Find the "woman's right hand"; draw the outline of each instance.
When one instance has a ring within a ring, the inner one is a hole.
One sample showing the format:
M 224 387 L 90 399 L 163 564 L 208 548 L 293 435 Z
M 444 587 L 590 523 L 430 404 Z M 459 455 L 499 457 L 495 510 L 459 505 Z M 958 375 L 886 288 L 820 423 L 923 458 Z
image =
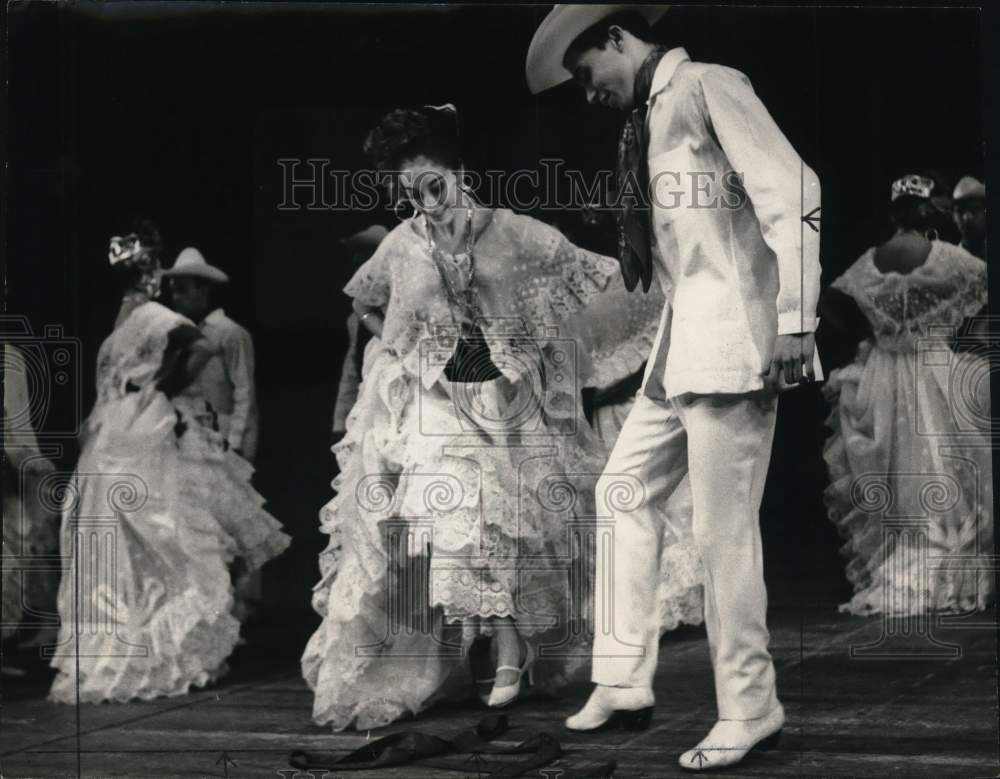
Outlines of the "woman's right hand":
M 366 328 L 375 336 L 381 339 L 384 325 L 384 317 L 380 308 L 366 305 L 355 299 L 353 303 L 354 312 L 362 326 Z
M 362 315 L 360 321 L 373 335 L 381 340 L 384 327 L 384 322 L 376 311 L 372 310 Z

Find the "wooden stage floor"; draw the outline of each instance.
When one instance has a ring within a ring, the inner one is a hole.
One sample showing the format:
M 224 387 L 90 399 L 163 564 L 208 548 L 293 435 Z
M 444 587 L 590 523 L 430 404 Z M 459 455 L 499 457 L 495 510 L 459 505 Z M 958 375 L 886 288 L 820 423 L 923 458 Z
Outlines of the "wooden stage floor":
M 889 656 L 851 657 L 851 650 L 878 642 L 884 628 L 880 620 L 842 616 L 831 605 L 809 609 L 778 609 L 771 612 L 772 648 L 778 670 L 779 692 L 789 715 L 784 737 L 777 751 L 753 755 L 726 775 L 756 777 L 991 777 L 998 776 L 997 631 L 989 626 L 932 626 L 933 641 L 918 632 L 875 648 Z M 44 701 L 44 682 L 5 681 L 4 705 L 0 714 L 0 771 L 3 777 L 76 776 L 78 763 L 84 775 L 263 777 L 294 776 L 286 762 L 292 749 L 350 751 L 372 738 L 397 730 L 416 729 L 435 734 L 454 734 L 474 724 L 485 711 L 474 705 L 439 707 L 414 720 L 378 732 L 332 734 L 310 722 L 311 696 L 298 674 L 296 657 L 302 636 L 278 638 L 259 631 L 234 659 L 232 675 L 217 686 L 180 698 L 122 705 L 59 706 Z M 687 775 L 677 767 L 677 755 L 700 739 L 713 722 L 715 710 L 707 646 L 702 629 L 684 628 L 663 639 L 656 685 L 658 704 L 651 729 L 641 733 L 570 734 L 560 724 L 583 701 L 588 686 L 576 687 L 560 700 L 530 699 L 508 711 L 512 728 L 500 741 L 512 745 L 540 730 L 550 731 L 566 749 L 566 758 L 550 767 L 614 757 L 618 764 L 614 777 L 667 777 Z M 410 765 L 389 770 L 329 773 L 327 777 L 459 777 L 476 775 Z M 919 651 L 954 652 L 956 657 L 912 657 Z M 560 772 L 551 769 L 537 774 L 556 779 Z

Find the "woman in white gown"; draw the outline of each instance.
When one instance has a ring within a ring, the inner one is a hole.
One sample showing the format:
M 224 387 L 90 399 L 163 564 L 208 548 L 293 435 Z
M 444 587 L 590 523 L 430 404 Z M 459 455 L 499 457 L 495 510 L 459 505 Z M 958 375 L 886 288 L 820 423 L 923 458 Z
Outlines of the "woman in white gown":
M 48 498 L 53 490 L 54 464 L 42 455 L 31 419 L 32 402 L 28 364 L 24 352 L 8 342 L 3 347 L 3 453 L 4 457 L 3 534 L 2 635 L 4 640 L 12 637 L 19 627 L 35 627 L 22 622 L 26 610 L 44 613 L 51 612 L 57 577 L 47 572 L 32 571 L 32 562 L 57 554 L 58 515 Z M 10 663 L 3 663 L 4 674 L 10 670 Z
M 993 548 L 992 485 L 988 351 L 974 331 L 952 338 L 987 302 L 986 264 L 959 247 L 925 237 L 933 181 L 913 174 L 893 184 L 892 214 L 897 233 L 885 244 L 869 249 L 834 283 L 823 304 L 827 326 L 839 320 L 846 330 L 861 319 L 865 334 L 851 363 L 830 373 L 825 392 L 834 405 L 827 425 L 834 431 L 823 451 L 832 481 L 824 494 L 830 516 L 846 542 L 841 552 L 849 559 L 846 571 L 856 595 L 840 609 L 856 614 L 917 614 L 929 611 L 960 612 L 986 608 L 992 593 L 989 558 Z
M 314 692 L 313 720 L 337 729 L 378 727 L 424 709 L 438 699 L 462 696 L 475 679 L 480 699 L 492 707 L 516 700 L 530 669 L 533 687 L 552 691 L 589 664 L 594 489 L 607 450 L 583 418 L 578 390 L 591 381 L 613 382 L 638 370 L 654 337 L 662 300 L 628 301 L 616 261 L 574 247 L 558 231 L 534 219 L 480 206 L 457 184 L 461 165 L 452 110 L 428 109 L 391 112 L 370 135 L 365 148 L 381 170 L 401 171 L 399 186 L 418 211 L 394 229 L 346 287 L 362 323 L 377 336 L 367 348 L 362 386 L 343 439 L 334 449 L 340 468 L 335 497 L 321 512 L 322 531 L 331 535 L 312 602 L 324 619 L 302 655 L 303 676 Z M 586 317 L 588 305 L 605 301 L 613 320 Z
M 229 566 L 238 558 L 252 571 L 281 552 L 290 543 L 277 521 L 262 508 L 264 500 L 250 485 L 251 465 L 230 450 L 220 434 L 200 423 L 178 394 L 212 354 L 192 322 L 152 300 L 159 287 L 159 266 L 155 239 L 134 234 L 112 240 L 111 261 L 130 283 L 113 332 L 100 347 L 97 374 L 98 399 L 86 425 L 86 440 L 64 506 L 61 546 L 65 565 L 58 600 L 61 627 L 52 665 L 58 670 L 49 698 L 64 703 L 132 700 L 183 694 L 220 676 L 238 640 L 240 624 L 233 614 L 234 599 Z

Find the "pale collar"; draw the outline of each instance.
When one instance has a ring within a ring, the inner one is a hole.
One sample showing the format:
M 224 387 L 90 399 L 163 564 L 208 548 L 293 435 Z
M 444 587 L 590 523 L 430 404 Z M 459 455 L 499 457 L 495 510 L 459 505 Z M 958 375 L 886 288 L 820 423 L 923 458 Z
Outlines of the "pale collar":
M 690 60 L 689 55 L 683 47 L 676 47 L 667 51 L 661 59 L 656 68 L 651 85 L 647 105 L 649 105 L 655 96 L 669 85 L 679 65 Z
M 225 316 L 224 311 L 220 306 L 214 309 L 202 319 L 201 324 L 216 324 L 222 321 Z

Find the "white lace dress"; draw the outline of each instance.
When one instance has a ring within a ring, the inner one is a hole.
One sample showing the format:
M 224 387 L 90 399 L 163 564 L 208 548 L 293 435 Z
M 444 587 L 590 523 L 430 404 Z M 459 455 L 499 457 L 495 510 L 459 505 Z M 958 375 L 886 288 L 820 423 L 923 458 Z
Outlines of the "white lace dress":
M 49 698 L 61 702 L 119 701 L 179 695 L 220 675 L 239 638 L 239 623 L 233 615 L 233 592 L 228 564 L 240 557 L 251 570 L 282 552 L 290 540 L 263 507 L 263 498 L 250 486 L 251 466 L 228 449 L 219 434 L 199 423 L 179 399 L 175 405 L 155 384 L 172 329 L 189 321 L 157 303 L 144 303 L 125 317 L 102 345 L 98 360 L 98 400 L 87 424 L 88 436 L 64 504 L 61 543 L 64 566 L 58 601 L 61 626 L 52 664 L 58 671 Z
M 30 392 L 28 363 L 20 349 L 10 344 L 3 344 L 3 451 L 4 455 L 2 613 L 0 632 L 5 640 L 22 626 L 25 610 L 51 614 L 58 577 L 46 571 L 31 570 L 38 559 L 56 555 L 58 545 L 58 514 L 50 498 L 55 489 L 55 466 L 41 453 L 31 419 L 32 396 Z
M 924 264 L 907 275 L 880 272 L 874 263 L 874 249 L 867 251 L 833 286 L 852 297 L 870 323 L 875 338 L 861 343 L 854 363 L 831 373 L 825 391 L 835 406 L 827 424 L 834 431 L 823 452 L 832 480 L 824 495 L 829 515 L 846 541 L 841 551 L 848 560 L 846 574 L 856 590 L 853 599 L 840 609 L 856 614 L 915 614 L 930 611 L 963 612 L 986 607 L 992 590 L 988 559 L 993 547 L 992 476 L 989 430 L 989 366 L 986 348 L 954 352 L 949 345 L 962 320 L 979 312 L 987 300 L 986 264 L 957 246 L 935 241 Z
M 465 695 L 471 682 L 464 655 L 471 638 L 488 629 L 489 617 L 510 616 L 539 652 L 535 685 L 550 691 L 589 666 L 594 509 L 593 490 L 608 453 L 581 413 L 580 388 L 589 382 L 614 382 L 636 371 L 649 354 L 663 302 L 662 297 L 626 294 L 616 261 L 578 249 L 548 225 L 507 211 L 494 211 L 474 246 L 475 284 L 484 317 L 479 323 L 501 377 L 471 385 L 448 382 L 442 368 L 455 349 L 453 313 L 419 221 L 400 224 L 350 282 L 345 291 L 365 304 L 385 308 L 383 339 L 369 343 L 358 400 L 348 418 L 346 437 L 334 448 L 340 468 L 335 497 L 321 512 L 321 528 L 332 540 L 320 559 L 322 578 L 315 588 L 313 604 L 323 619 L 302 657 L 303 675 L 315 694 L 313 720 L 337 729 L 378 727 L 421 710 L 440 698 Z M 443 258 L 468 276 L 469 258 L 462 254 Z

